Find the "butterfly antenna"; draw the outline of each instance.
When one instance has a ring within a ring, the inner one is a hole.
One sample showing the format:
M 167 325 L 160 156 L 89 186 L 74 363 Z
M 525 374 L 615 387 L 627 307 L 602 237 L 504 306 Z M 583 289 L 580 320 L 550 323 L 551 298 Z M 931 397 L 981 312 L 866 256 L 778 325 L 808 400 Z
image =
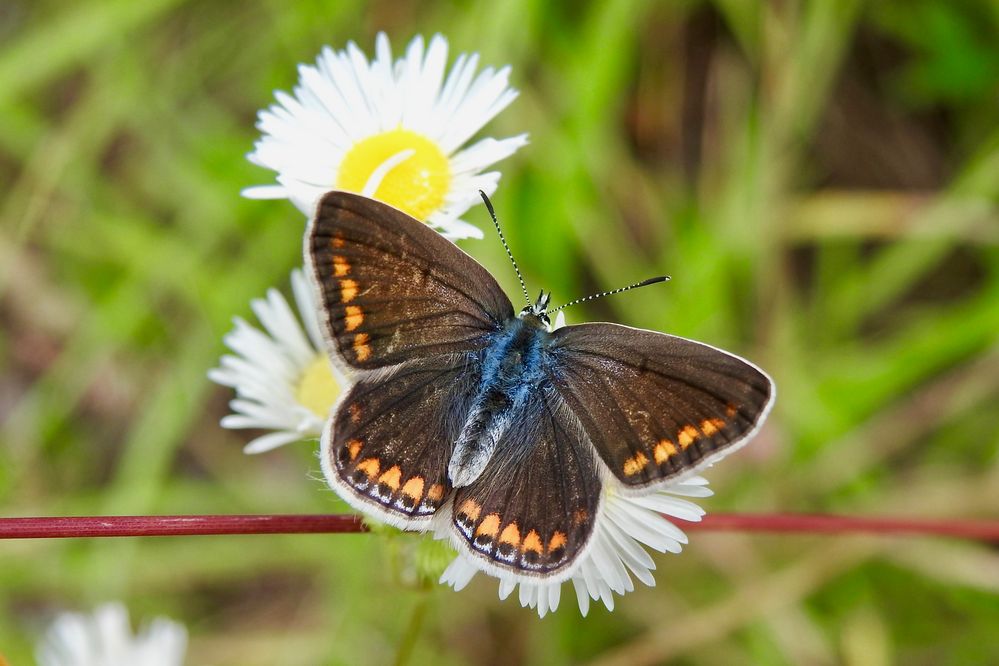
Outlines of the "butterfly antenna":
M 616 294 L 637 288 L 667 281 L 671 279 L 669 276 L 659 276 L 650 278 L 638 283 L 608 291 L 602 292 L 585 297 L 573 300 L 556 308 L 546 310 L 546 314 L 552 314 L 570 306 L 585 302 L 599 298 Z
M 501 230 L 493 207 L 490 200 L 484 191 L 479 190 L 479 193 L 484 202 L 491 217 L 502 244 L 513 266 L 521 286 L 528 305 L 532 305 L 532 302 L 528 294 L 524 280 L 517 264 Z

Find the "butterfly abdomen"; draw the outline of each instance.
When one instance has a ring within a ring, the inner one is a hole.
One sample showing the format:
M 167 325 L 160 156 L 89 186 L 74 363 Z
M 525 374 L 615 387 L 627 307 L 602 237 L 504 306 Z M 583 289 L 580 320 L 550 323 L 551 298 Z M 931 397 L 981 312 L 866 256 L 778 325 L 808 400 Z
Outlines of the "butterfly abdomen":
M 550 336 L 546 330 L 530 325 L 519 319 L 511 319 L 486 350 L 481 381 L 467 418 L 456 442 L 448 470 L 452 485 L 456 488 L 466 486 L 479 477 L 516 415 L 541 387 L 544 381 L 543 364 L 546 346 Z

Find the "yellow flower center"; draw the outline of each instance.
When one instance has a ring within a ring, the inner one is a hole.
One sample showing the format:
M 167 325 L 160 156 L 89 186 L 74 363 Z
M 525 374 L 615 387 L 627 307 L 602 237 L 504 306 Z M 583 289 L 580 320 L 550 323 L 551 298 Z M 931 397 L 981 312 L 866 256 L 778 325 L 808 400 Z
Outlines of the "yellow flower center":
M 348 151 L 341 164 L 335 185 L 337 189 L 365 194 L 394 206 L 423 221 L 443 206 L 450 184 L 451 177 L 449 161 L 438 145 L 426 137 L 406 129 L 398 128 L 362 139 Z
M 331 370 L 328 360 L 325 355 L 319 355 L 305 370 L 298 385 L 296 396 L 298 402 L 319 417 L 324 419 L 328 416 L 332 406 L 341 392 L 341 388 L 337 383 Z

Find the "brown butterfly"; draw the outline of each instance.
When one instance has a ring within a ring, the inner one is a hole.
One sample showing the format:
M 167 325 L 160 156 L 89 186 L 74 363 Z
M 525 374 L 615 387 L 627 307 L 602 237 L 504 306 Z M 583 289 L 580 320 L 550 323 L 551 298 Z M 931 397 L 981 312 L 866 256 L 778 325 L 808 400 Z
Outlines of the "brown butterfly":
M 770 410 L 776 393 L 771 379 L 754 364 L 709 345 L 665 334 L 608 323 L 573 325 L 549 331 L 549 299 L 545 293 L 518 313 L 490 273 L 460 249 L 417 220 L 383 203 L 343 191 L 324 195 L 306 235 L 305 257 L 322 306 L 320 321 L 334 361 L 353 381 L 336 405 L 322 436 L 322 465 L 328 481 L 352 506 L 405 529 L 427 529 L 446 521 L 456 544 L 478 558 L 486 570 L 556 581 L 567 578 L 587 546 L 601 511 L 602 486 L 612 478 L 630 493 L 648 492 L 701 468 L 749 440 Z

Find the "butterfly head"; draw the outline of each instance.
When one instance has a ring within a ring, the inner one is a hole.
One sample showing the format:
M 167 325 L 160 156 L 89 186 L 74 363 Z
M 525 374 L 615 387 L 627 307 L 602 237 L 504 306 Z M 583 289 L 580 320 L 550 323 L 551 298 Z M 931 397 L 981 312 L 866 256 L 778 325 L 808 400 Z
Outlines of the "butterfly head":
M 546 329 L 550 327 L 550 319 L 547 311 L 550 301 L 551 293 L 546 293 L 542 290 L 534 304 L 526 307 L 521 310 L 519 317 L 527 322 Z

